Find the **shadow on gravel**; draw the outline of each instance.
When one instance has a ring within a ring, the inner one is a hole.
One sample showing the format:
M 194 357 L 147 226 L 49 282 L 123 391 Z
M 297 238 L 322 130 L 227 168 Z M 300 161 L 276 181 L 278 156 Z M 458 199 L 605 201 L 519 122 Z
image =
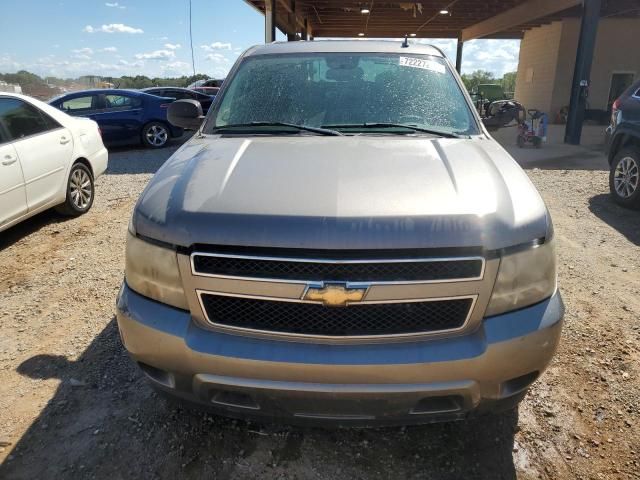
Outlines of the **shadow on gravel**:
M 155 394 L 128 358 L 119 340 L 114 318 L 76 361 L 71 361 L 62 356 L 38 355 L 23 362 L 18 368 L 19 373 L 36 380 L 56 378 L 62 381 L 57 391 L 0 467 L 0 479 L 146 478 L 163 479 L 186 478 L 353 478 L 516 479 L 512 455 L 518 416 L 517 412 L 470 421 L 419 427 L 348 430 L 323 430 L 261 425 L 218 417 L 173 406 Z
M 171 140 L 167 147 L 155 150 L 143 147 L 142 145 L 136 145 L 124 147 L 109 147 L 109 157 L 108 168 L 106 172 L 107 175 L 138 174 L 154 174 L 165 161 L 184 143 L 191 137 L 186 133 L 183 137 Z
M 0 251 L 11 246 L 19 241 L 49 224 L 61 223 L 70 218 L 57 214 L 53 209 L 49 209 L 19 223 L 0 233 Z
M 640 246 L 640 211 L 622 208 L 615 203 L 608 194 L 599 194 L 589 199 L 589 208 L 591 212 L 603 221 L 622 234 L 631 242 L 637 246 Z

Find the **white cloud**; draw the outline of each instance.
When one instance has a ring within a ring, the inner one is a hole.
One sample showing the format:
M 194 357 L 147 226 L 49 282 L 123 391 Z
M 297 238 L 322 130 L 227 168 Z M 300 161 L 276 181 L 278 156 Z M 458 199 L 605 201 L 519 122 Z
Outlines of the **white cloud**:
M 224 78 L 228 75 L 229 71 L 228 67 L 219 66 L 207 72 L 211 77 L 216 78 Z
M 85 47 L 86 48 L 76 49 L 75 49 L 71 51 L 77 54 L 87 55 L 91 55 L 93 54 L 93 50 L 91 48 Z
M 518 65 L 520 42 L 519 40 L 482 39 L 466 42 L 464 46 L 462 64 L 463 72 L 467 73 L 481 69 L 491 72 L 497 77 L 501 77 L 505 73 L 517 70 Z
M 201 45 L 201 48 L 206 51 L 209 52 L 217 50 L 229 50 L 233 49 L 231 43 L 213 42 L 213 43 L 206 45 Z
M 114 53 L 118 51 L 119 50 L 115 47 L 111 46 L 112 47 L 106 47 L 100 50 L 103 52 L 107 52 Z
M 165 67 L 170 68 L 183 68 L 188 67 L 191 65 L 189 63 L 181 61 L 176 61 L 174 62 L 170 62 L 166 64 L 165 63 Z
M 123 59 L 118 61 L 118 64 L 125 67 L 134 67 L 139 68 L 143 66 L 144 66 L 144 62 L 140 61 L 130 62 Z
M 166 48 L 171 50 L 175 50 L 181 48 L 181 45 L 179 44 L 175 44 L 167 43 L 163 46 Z
M 87 60 L 91 59 L 94 52 L 91 48 L 85 47 L 86 48 L 75 49 L 71 51 L 74 53 L 73 58 L 76 59 L 83 60 Z
M 114 72 L 120 75 L 126 73 L 135 73 L 140 70 L 116 64 L 109 64 L 89 59 L 63 60 L 57 58 L 53 55 L 39 58 L 33 63 L 24 66 L 26 69 L 42 76 L 75 77 L 83 75 L 95 75 L 114 76 Z M 2 58 L 0 58 L 0 67 L 2 67 Z
M 111 3 L 107 2 L 106 1 L 105 6 L 112 8 L 125 9 L 126 7 L 122 5 L 121 5 L 117 2 Z
M 12 56 L 8 55 L 4 55 L 0 54 L 0 71 L 5 72 L 13 72 L 18 70 L 21 68 L 21 64 L 16 61 Z
M 97 58 L 89 59 L 75 59 L 68 56 L 47 55 L 26 63 L 18 63 L 12 55 L 0 53 L 0 72 L 14 72 L 24 69 L 42 76 L 54 76 L 62 78 L 74 78 L 84 75 L 93 75 L 109 77 L 115 77 L 123 75 L 133 75 L 142 74 L 154 77 L 188 75 L 192 73 L 190 64 L 177 61 L 161 62 L 138 60 L 117 60 L 113 62 L 101 61 Z M 99 51 L 95 49 L 94 56 Z
M 223 55 L 219 53 L 212 53 L 205 56 L 205 59 L 213 61 L 217 63 L 222 63 L 229 62 L 229 59 L 228 59 Z
M 94 27 L 90 25 L 86 26 L 83 31 L 89 33 L 101 32 L 106 33 L 121 33 L 138 34 L 142 34 L 144 30 L 137 28 L 133 27 L 118 23 L 119 24 L 113 24 L 103 25 L 99 27 Z
M 476 70 L 484 70 L 493 73 L 495 77 L 500 78 L 506 73 L 517 70 L 519 52 L 520 40 L 484 39 L 479 39 L 465 42 L 463 49 L 462 68 L 463 73 L 470 73 Z M 428 44 L 440 48 L 447 57 L 455 64 L 456 54 L 456 39 L 417 39 L 409 40 L 421 44 Z
M 145 53 L 139 53 L 135 55 L 135 58 L 141 60 L 164 60 L 173 59 L 175 56 L 175 52 L 171 50 L 156 50 L 156 51 Z
M 192 72 L 191 68 L 191 64 L 181 61 L 176 61 L 172 62 L 163 63 L 161 66 L 164 75 L 171 76 L 190 75 Z

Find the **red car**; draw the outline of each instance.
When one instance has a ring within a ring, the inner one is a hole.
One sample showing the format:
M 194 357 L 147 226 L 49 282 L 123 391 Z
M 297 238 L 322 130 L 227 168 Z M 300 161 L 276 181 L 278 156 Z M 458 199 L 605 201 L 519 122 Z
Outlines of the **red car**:
M 191 90 L 213 96 L 217 95 L 224 80 L 208 79 L 210 80 L 199 80 L 186 87 Z
M 200 80 L 191 84 L 188 88 L 197 92 L 212 96 L 216 96 L 224 80 L 216 79 L 210 79 L 208 80 Z

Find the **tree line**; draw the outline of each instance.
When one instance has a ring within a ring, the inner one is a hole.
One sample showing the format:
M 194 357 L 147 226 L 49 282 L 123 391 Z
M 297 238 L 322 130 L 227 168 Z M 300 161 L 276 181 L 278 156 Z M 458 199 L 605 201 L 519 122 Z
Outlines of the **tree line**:
M 513 93 L 515 90 L 516 76 L 517 72 L 509 72 L 504 74 L 502 78 L 497 78 L 493 73 L 483 70 L 477 70 L 468 74 L 466 73 L 461 75 L 464 84 L 469 92 L 472 92 L 478 85 L 485 84 L 497 84 L 501 85 L 504 92 Z
M 21 70 L 15 73 L 0 73 L 0 80 L 4 81 L 8 83 L 20 85 L 25 93 L 29 93 L 30 90 L 48 88 L 56 89 L 54 88 L 67 89 L 79 85 L 88 88 L 98 87 L 102 83 L 106 82 L 111 83 L 117 88 L 136 89 L 158 86 L 172 86 L 185 87 L 198 80 L 211 78 L 203 74 L 198 74 L 189 76 L 171 77 L 165 78 L 157 77 L 151 78 L 143 75 L 115 77 L 83 76 L 75 78 L 60 78 L 52 76 L 41 77 L 25 70 Z

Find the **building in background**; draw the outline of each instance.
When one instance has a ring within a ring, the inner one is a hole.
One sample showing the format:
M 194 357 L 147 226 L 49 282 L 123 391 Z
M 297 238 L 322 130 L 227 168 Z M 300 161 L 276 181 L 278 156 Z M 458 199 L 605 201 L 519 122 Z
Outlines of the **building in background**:
M 526 108 L 535 108 L 548 113 L 551 120 L 562 121 L 566 115 L 570 98 L 580 26 L 580 18 L 568 18 L 534 28 L 526 31 L 521 43 L 515 93 L 515 98 L 524 104 Z M 613 102 L 627 87 L 640 77 L 640 18 L 635 16 L 631 18 L 602 18 L 599 23 L 591 72 L 591 83 L 588 90 L 586 119 L 606 121 Z
M 4 81 L 0 80 L 0 92 L 17 93 L 22 93 L 22 88 L 18 85 L 8 83 Z

